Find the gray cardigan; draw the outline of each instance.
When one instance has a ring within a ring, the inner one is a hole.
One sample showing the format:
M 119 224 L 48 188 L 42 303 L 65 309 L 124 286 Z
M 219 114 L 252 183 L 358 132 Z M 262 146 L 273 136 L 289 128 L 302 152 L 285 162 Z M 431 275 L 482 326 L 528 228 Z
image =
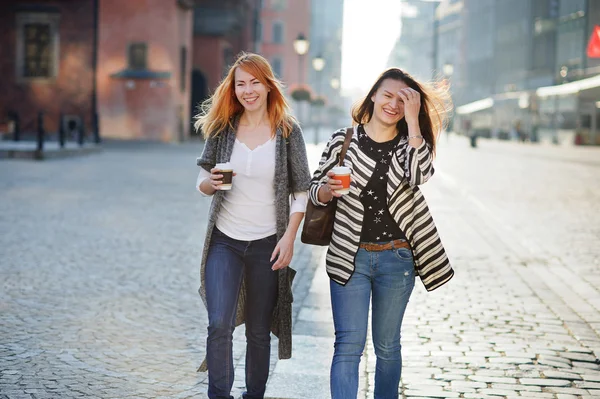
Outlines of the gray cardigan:
M 285 234 L 289 220 L 289 198 L 290 192 L 299 192 L 308 190 L 311 176 L 309 171 L 305 145 L 301 129 L 294 122 L 293 129 L 287 139 L 284 139 L 280 127 L 276 132 L 276 152 L 275 163 L 276 177 L 273 182 L 275 190 L 276 204 L 277 240 Z M 291 335 L 292 293 L 292 282 L 296 271 L 288 267 L 277 271 L 279 285 L 277 302 L 274 310 L 271 330 L 279 339 L 279 359 L 289 359 L 291 355 L 292 340 Z M 197 158 L 197 165 L 209 171 L 218 163 L 230 161 L 235 139 L 235 133 L 240 118 L 235 118 L 233 122 L 234 129 L 229 129 L 207 139 L 201 157 Z M 205 240 L 201 263 L 201 284 L 199 292 L 206 307 L 205 274 L 205 267 L 213 229 L 220 210 L 225 191 L 217 191 L 213 196 L 210 208 Z M 243 281 L 239 296 L 236 317 L 236 326 L 245 322 L 245 282 Z M 293 188 L 290 190 L 288 171 L 288 161 L 292 174 Z M 207 371 L 206 359 L 197 371 Z

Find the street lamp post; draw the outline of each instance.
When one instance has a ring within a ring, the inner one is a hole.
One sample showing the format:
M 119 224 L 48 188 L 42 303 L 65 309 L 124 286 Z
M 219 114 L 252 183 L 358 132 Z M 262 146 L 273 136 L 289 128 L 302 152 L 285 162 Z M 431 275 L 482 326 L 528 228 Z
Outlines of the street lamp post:
M 317 96 L 322 96 L 322 71 L 325 66 L 325 60 L 319 53 L 312 61 L 313 67 L 317 73 Z M 321 121 L 323 104 L 319 106 L 319 109 L 317 117 L 317 122 L 314 128 L 314 143 L 318 145 L 319 139 L 319 130 Z
M 300 88 L 302 88 L 303 82 L 304 56 L 308 51 L 310 43 L 303 33 L 299 33 L 295 40 L 293 42 L 293 46 L 295 51 L 298 55 L 299 63 L 298 70 L 299 68 L 299 79 L 298 83 Z M 298 103 L 298 116 L 299 122 L 302 122 L 302 108 L 301 101 L 297 101 Z

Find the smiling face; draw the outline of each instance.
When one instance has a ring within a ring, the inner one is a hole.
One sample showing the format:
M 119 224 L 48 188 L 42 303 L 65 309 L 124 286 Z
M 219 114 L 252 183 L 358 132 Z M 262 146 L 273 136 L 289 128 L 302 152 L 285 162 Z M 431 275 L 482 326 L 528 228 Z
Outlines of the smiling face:
M 266 106 L 269 89 L 254 76 L 247 72 L 243 69 L 238 67 L 235 71 L 234 84 L 236 97 L 246 111 L 254 112 L 255 111 L 260 110 Z
M 381 123 L 385 125 L 394 125 L 405 116 L 404 111 L 404 105 L 397 93 L 402 89 L 408 88 L 408 85 L 402 81 L 388 78 L 383 80 L 380 86 L 371 98 L 374 104 L 373 114 L 372 117 L 377 119 Z

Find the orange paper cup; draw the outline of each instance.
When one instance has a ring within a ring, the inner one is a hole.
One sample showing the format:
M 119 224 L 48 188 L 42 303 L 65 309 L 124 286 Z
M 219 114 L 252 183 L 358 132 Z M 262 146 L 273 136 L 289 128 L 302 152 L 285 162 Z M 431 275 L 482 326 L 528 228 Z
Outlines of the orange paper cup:
M 335 175 L 333 179 L 341 181 L 343 188 L 339 190 L 334 190 L 338 193 L 343 194 L 348 194 L 350 190 L 350 178 L 351 172 L 350 168 L 343 166 L 337 166 L 332 169 Z

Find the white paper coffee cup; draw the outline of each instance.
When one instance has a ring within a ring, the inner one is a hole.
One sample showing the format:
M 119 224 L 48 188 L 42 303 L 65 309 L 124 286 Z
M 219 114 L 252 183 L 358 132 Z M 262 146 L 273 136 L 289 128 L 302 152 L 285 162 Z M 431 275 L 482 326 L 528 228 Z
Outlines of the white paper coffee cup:
M 232 186 L 233 170 L 231 163 L 227 162 L 225 163 L 218 163 L 214 166 L 221 171 L 218 173 L 223 175 L 222 184 L 218 186 L 220 190 L 231 190 Z

